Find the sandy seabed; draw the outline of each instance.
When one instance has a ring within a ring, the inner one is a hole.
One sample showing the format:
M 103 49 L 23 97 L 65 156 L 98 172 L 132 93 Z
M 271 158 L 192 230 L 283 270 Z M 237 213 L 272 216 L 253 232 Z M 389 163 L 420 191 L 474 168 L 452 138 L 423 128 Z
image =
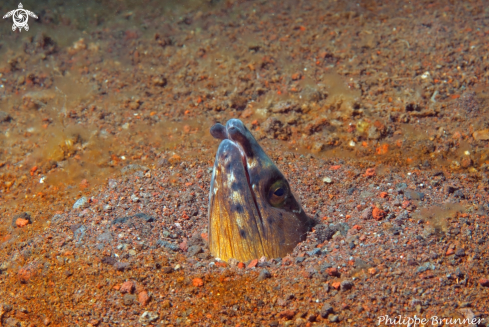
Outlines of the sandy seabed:
M 12 17 L 0 23 L 0 319 L 3 326 L 355 326 L 398 325 L 381 318 L 387 316 L 426 319 L 428 325 L 487 326 L 489 317 L 488 164 L 489 7 L 486 1 L 355 1 L 234 1 L 138 2 L 109 0 L 102 2 L 22 2 L 40 18 L 29 18 L 29 31 L 12 31 Z M 219 262 L 208 252 L 207 218 L 209 184 L 218 141 L 209 136 L 209 128 L 216 122 L 224 123 L 232 117 L 242 120 L 288 179 L 308 215 L 320 222 L 295 251 L 285 258 L 260 258 L 247 262 Z M 2 15 L 18 7 L 18 2 L 8 1 L 0 4 Z

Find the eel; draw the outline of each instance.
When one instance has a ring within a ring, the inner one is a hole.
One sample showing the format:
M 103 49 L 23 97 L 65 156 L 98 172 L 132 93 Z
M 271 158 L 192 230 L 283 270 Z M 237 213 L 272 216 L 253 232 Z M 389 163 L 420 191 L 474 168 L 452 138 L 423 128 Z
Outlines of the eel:
M 266 154 L 251 133 L 239 119 L 230 119 L 224 127 L 220 122 L 211 127 L 210 132 L 213 137 L 221 140 L 215 159 L 210 188 L 208 217 L 209 223 L 208 237 L 210 252 L 215 257 L 227 262 L 232 258 L 244 262 L 257 258 L 265 257 L 269 259 L 282 257 L 292 252 L 296 245 L 305 239 L 314 222 L 304 211 L 293 193 L 287 180 L 270 158 Z

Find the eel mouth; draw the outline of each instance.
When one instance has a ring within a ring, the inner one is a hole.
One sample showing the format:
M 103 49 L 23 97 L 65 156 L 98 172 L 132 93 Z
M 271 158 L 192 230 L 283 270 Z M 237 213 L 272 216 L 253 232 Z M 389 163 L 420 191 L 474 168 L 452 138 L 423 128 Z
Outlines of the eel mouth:
M 250 193 L 253 199 L 253 203 L 247 203 L 247 205 L 252 205 L 255 207 L 259 220 L 257 223 L 263 224 L 263 219 L 261 211 L 257 201 L 257 196 L 253 187 L 250 176 L 250 170 L 247 163 L 251 160 L 260 160 L 260 156 L 252 152 L 252 144 L 255 140 L 251 135 L 247 135 L 248 132 L 241 121 L 236 119 L 232 119 L 227 122 L 226 126 L 219 124 L 215 124 L 211 129 L 211 134 L 215 137 L 231 143 L 238 151 L 246 178 L 246 186 Z M 225 156 L 221 156 L 219 162 L 221 165 L 225 163 Z

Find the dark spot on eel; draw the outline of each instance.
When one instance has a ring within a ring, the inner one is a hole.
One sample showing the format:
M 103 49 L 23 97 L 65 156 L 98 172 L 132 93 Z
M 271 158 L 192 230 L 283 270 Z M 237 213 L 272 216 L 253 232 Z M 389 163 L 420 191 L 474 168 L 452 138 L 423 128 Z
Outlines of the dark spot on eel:
M 231 186 L 231 188 L 233 191 L 237 191 L 241 189 L 242 187 L 241 183 L 237 182 L 234 182 Z
M 233 204 L 232 206 L 232 210 L 238 212 L 236 213 L 240 213 L 240 214 L 244 212 L 244 209 L 242 205 L 238 203 L 239 204 Z

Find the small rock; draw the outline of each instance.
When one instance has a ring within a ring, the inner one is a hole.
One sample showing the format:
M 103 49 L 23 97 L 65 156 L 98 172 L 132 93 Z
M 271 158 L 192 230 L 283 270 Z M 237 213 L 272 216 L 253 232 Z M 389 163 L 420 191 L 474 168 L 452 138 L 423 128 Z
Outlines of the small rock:
M 144 306 L 148 304 L 151 298 L 147 291 L 143 291 L 138 294 L 138 300 L 140 303 L 140 304 Z
M 330 322 L 339 322 L 339 318 L 338 315 L 330 315 L 328 318 Z
M 378 271 L 377 270 L 376 268 L 372 267 L 367 269 L 369 270 L 368 271 L 370 275 L 376 275 Z
M 322 307 L 320 313 L 321 317 L 323 318 L 327 318 L 329 314 L 333 313 L 334 311 L 333 307 L 328 303 L 325 303 Z
M 385 217 L 387 213 L 379 208 L 378 207 L 374 207 L 371 214 L 374 219 L 377 220 L 381 220 Z
M 262 281 L 266 279 L 271 278 L 271 273 L 266 269 L 262 269 L 259 274 L 258 278 L 257 279 L 258 281 Z
M 171 304 L 169 300 L 164 300 L 161 305 L 161 306 L 163 309 L 167 309 L 171 307 Z
M 400 183 L 396 184 L 396 189 L 398 192 L 398 194 L 400 190 L 401 191 L 407 188 L 407 184 L 405 183 Z
M 188 246 L 187 239 L 184 239 L 179 245 L 180 250 L 184 251 L 185 253 L 188 249 Z
M 8 269 L 9 265 L 10 264 L 6 262 L 2 262 L 0 265 L 0 273 L 1 273 L 6 270 Z
M 462 190 L 458 189 L 460 190 L 456 190 L 453 194 L 454 197 L 464 199 L 465 197 L 465 196 Z
M 74 203 L 73 208 L 74 209 L 84 208 L 87 205 L 88 199 L 87 197 L 83 197 L 79 199 Z
M 163 87 L 167 84 L 167 79 L 165 77 L 161 76 L 157 76 L 152 79 L 152 83 L 156 86 Z
M 24 227 L 30 223 L 30 221 L 26 219 L 21 218 L 17 218 L 16 223 L 15 221 L 16 226 L 20 228 Z
M 20 321 L 14 318 L 10 317 L 10 318 L 5 319 L 4 325 L 2 326 L 9 327 L 21 327 L 21 325 Z
M 339 290 L 339 289 L 341 285 L 341 283 L 339 282 L 333 282 L 331 286 L 335 289 L 338 290 Z
M 341 282 L 341 290 L 346 291 L 346 290 L 350 290 L 354 285 L 353 282 L 352 282 L 348 280 L 345 280 Z
M 31 218 L 29 214 L 26 212 L 24 212 L 13 216 L 15 217 L 12 218 L 12 226 L 15 227 L 23 227 L 26 225 L 31 223 Z M 27 224 L 26 222 L 27 220 Z
M 198 287 L 202 287 L 204 284 L 203 280 L 200 278 L 194 278 L 192 281 L 193 286 Z
M 167 241 L 159 240 L 155 243 L 158 245 L 162 247 L 164 247 L 170 249 L 174 251 L 179 251 L 180 249 L 181 248 L 177 245 L 169 242 Z
M 455 192 L 458 188 L 454 186 L 450 185 L 446 185 L 444 188 L 444 189 L 447 194 L 451 194 Z
M 174 271 L 172 267 L 170 266 L 164 266 L 164 268 L 163 266 L 161 270 L 164 274 L 168 274 L 173 272 Z
M 136 300 L 137 299 L 136 295 L 126 293 L 123 297 L 123 301 L 124 305 L 129 306 L 133 304 Z
M 355 191 L 356 190 L 358 189 L 354 187 L 352 187 L 348 189 L 347 192 L 348 195 L 352 195 Z
M 324 177 L 323 180 L 324 183 L 330 184 L 332 183 L 332 179 L 329 177 Z
M 111 233 L 110 232 L 106 232 L 101 234 L 97 237 L 97 240 L 103 242 L 108 243 L 112 242 L 113 238 Z
M 461 257 L 465 256 L 465 252 L 463 248 L 458 248 L 455 253 L 456 258 L 457 257 Z
M 248 265 L 247 267 L 248 269 L 256 267 L 256 266 L 258 263 L 258 259 L 253 259 Z
M 121 285 L 120 292 L 123 293 L 128 293 L 132 294 L 134 291 L 135 287 L 135 283 L 132 281 L 126 281 Z
M 435 266 L 431 263 L 430 262 L 426 262 L 426 263 L 418 267 L 416 271 L 417 273 L 421 273 L 426 271 L 430 269 L 431 270 L 435 270 Z
M 203 252 L 203 250 L 201 246 L 197 245 L 194 245 L 189 247 L 187 252 L 189 256 L 194 256 L 198 254 Z
M 308 254 L 308 255 L 312 257 L 320 254 L 321 253 L 321 249 L 319 248 L 314 248 L 313 250 L 305 252 Z
M 119 271 L 123 271 L 129 269 L 130 265 L 129 263 L 125 262 L 117 262 L 113 265 L 115 269 Z
M 117 262 L 117 260 L 113 257 L 108 256 L 104 256 L 101 260 L 102 263 L 110 265 L 115 265 Z
M 373 218 L 372 212 L 373 214 L 373 208 L 369 207 L 362 211 L 361 218 L 365 220 Z
M 158 313 L 154 312 L 146 311 L 140 316 L 139 321 L 142 325 L 147 325 L 157 320 L 159 317 Z
M 0 111 L 0 123 L 3 122 L 9 122 L 11 120 L 11 116 L 7 113 L 3 111 Z
M 476 141 L 487 140 L 489 140 L 489 129 L 483 129 L 485 130 L 480 130 L 473 133 L 473 136 Z
M 408 200 L 413 200 L 420 201 L 424 200 L 425 195 L 424 193 L 411 190 L 409 190 L 405 192 L 405 195 Z
M 279 315 L 280 318 L 285 318 L 286 320 L 290 320 L 295 316 L 296 312 L 293 310 L 286 310 L 279 313 Z
M 319 243 L 323 243 L 323 242 L 331 240 L 333 236 L 337 231 L 337 228 L 336 228 L 332 226 L 328 226 L 324 224 L 319 224 L 315 226 L 315 232 Z
M 302 263 L 305 259 L 305 257 L 303 256 L 299 256 L 298 258 L 297 256 L 295 260 L 296 264 L 298 264 Z
M 479 284 L 484 287 L 489 287 L 489 279 L 485 278 L 482 278 L 479 280 Z
M 315 322 L 317 318 L 317 314 L 311 314 L 307 317 L 307 321 L 311 322 Z

